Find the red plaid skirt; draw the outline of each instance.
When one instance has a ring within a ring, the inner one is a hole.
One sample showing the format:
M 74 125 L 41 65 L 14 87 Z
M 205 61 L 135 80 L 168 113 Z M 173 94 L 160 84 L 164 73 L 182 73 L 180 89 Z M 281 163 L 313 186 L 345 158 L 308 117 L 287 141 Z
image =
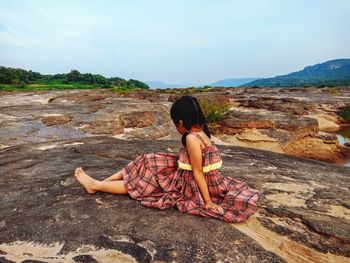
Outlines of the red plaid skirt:
M 187 159 L 186 150 L 182 148 L 179 154 L 173 153 L 157 152 L 139 155 L 136 159 L 125 166 L 122 170 L 125 187 L 132 198 L 140 201 L 142 205 L 160 209 L 165 209 L 174 206 L 180 211 L 207 217 L 212 217 L 231 222 L 237 222 L 244 221 L 254 213 L 257 208 L 256 203 L 258 199 L 257 192 L 250 188 L 246 183 L 241 180 L 221 175 L 218 169 L 212 170 L 204 174 L 212 201 L 223 208 L 225 214 L 221 214 L 210 209 L 206 209 L 198 186 L 195 181 L 192 170 L 187 170 L 181 169 L 178 165 L 179 157 L 183 159 Z M 219 154 L 218 149 L 214 146 L 212 151 L 203 152 L 204 164 L 207 160 L 216 159 L 215 155 Z

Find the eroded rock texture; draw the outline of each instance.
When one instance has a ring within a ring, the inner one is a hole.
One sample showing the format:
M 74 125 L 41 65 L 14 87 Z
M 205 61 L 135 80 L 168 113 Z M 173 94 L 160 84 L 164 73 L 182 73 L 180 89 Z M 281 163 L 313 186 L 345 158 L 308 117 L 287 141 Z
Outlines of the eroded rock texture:
M 125 97 L 125 95 L 112 92 L 108 90 L 66 90 L 66 91 L 24 92 L 3 92 L 0 98 L 0 135 L 2 139 L 0 147 L 2 148 L 27 142 L 47 141 L 54 139 L 80 138 L 98 135 L 107 135 L 124 139 L 159 138 L 174 134 L 171 130 L 168 108 L 171 103 L 164 99 L 157 102 L 153 102 L 143 99 Z
M 233 145 L 264 149 L 332 163 L 342 164 L 349 161 L 350 156 L 350 149 L 339 144 L 338 140 L 333 132 L 339 130 L 343 125 L 347 125 L 343 119 L 338 116 L 337 112 L 342 108 L 350 104 L 350 89 L 346 87 L 340 88 L 262 88 L 235 89 L 226 94 L 230 99 L 232 112 L 224 119 L 212 125 L 212 129 L 218 138 Z
M 121 196 L 104 193 L 89 195 L 76 180 L 73 174 L 76 167 L 82 166 L 88 174 L 98 179 L 104 179 L 120 169 L 139 154 L 158 151 L 177 152 L 181 145 L 178 140 L 160 141 L 151 140 L 137 141 L 127 141 L 104 136 L 95 136 L 85 138 L 23 144 L 0 150 L 0 262 L 29 262 L 35 260 L 42 262 L 243 262 L 350 262 L 350 168 L 252 148 L 218 145 L 223 159 L 222 174 L 243 179 L 259 192 L 258 212 L 246 223 L 230 224 L 219 220 L 181 213 L 174 209 L 160 210 L 144 207 L 127 195 Z
M 98 90 L 82 90 L 19 92 L 0 92 L 0 149 L 28 142 L 43 142 L 55 139 L 81 138 L 99 135 L 107 135 L 115 138 L 143 140 L 144 138 L 158 140 L 179 139 L 178 134 L 169 116 L 169 108 L 176 98 L 187 93 L 183 89 L 173 90 L 174 94 L 168 94 L 151 90 L 139 91 L 127 93 L 115 93 L 107 89 Z M 210 123 L 210 130 L 220 144 L 227 144 L 262 149 L 339 164 L 343 164 L 350 161 L 350 148 L 339 144 L 338 140 L 333 132 L 341 128 L 345 123 L 337 114 L 338 110 L 350 103 L 350 88 L 254 88 L 220 88 L 207 92 L 199 92 L 192 94 L 200 99 L 210 100 L 216 103 L 230 105 L 232 111 L 225 119 Z

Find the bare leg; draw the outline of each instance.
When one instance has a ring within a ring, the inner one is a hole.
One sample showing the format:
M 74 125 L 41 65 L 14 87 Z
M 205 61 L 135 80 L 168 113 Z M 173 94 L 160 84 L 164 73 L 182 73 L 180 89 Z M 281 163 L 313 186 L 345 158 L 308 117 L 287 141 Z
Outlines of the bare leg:
M 122 175 L 121 171 L 118 171 L 118 172 L 103 180 L 104 181 L 110 181 L 117 180 L 121 180 L 123 179 L 123 175 Z
M 80 167 L 75 170 L 75 175 L 78 181 L 84 186 L 86 190 L 89 194 L 93 194 L 97 192 L 98 191 L 117 194 L 126 194 L 128 193 L 126 189 L 125 188 L 123 180 L 111 181 L 100 181 L 93 178 L 88 175 L 83 171 L 81 167 Z
M 125 189 L 124 182 L 123 180 L 114 180 L 112 181 L 99 181 L 99 182 L 96 189 L 103 192 L 117 194 L 128 194 L 127 190 Z

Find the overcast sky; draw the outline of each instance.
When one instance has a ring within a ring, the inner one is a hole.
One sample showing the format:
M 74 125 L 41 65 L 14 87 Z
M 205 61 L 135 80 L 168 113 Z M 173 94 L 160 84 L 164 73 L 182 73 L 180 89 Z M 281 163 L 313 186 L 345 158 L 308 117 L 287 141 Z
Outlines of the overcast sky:
M 47 74 L 69 72 L 72 68 L 84 72 L 99 73 L 106 76 L 118 76 L 127 79 L 131 78 L 143 81 L 158 80 L 169 83 L 208 83 L 227 78 L 258 77 L 270 77 L 300 70 L 306 66 L 337 58 L 350 58 L 350 0 L 245 0 L 112 0 L 108 1 L 50 0 L 0 0 L 0 65 L 10 67 L 18 67 Z

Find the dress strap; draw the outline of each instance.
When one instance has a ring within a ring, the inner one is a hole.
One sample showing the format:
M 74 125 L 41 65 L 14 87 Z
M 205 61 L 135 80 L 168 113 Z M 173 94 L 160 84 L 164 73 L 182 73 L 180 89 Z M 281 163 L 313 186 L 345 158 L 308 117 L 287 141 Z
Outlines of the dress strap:
M 199 134 L 195 133 L 194 134 L 195 136 L 201 140 L 206 147 L 208 147 L 208 146 L 206 142 L 204 140 Z

